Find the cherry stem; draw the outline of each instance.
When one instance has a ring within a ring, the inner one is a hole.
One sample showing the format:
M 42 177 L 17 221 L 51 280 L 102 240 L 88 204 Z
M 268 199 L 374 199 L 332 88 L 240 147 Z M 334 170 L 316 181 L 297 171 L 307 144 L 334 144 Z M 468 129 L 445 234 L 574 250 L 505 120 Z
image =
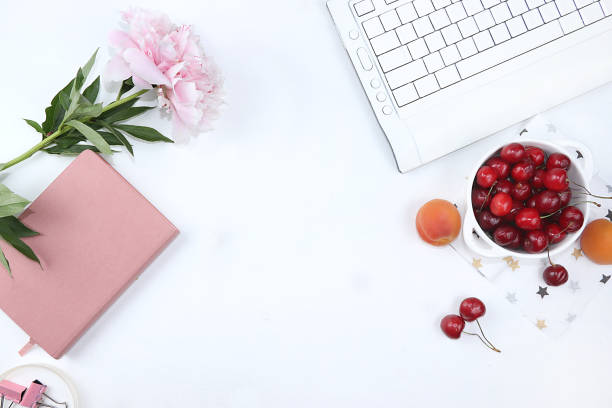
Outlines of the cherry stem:
M 485 335 L 483 330 L 477 318 L 476 321 L 476 322 L 483 337 L 489 344 L 491 347 L 491 349 L 497 352 L 502 352 L 494 346 L 491 341 L 489 341 Z
M 479 335 L 480 334 L 463 331 L 463 333 L 469 335 L 473 336 L 477 336 L 482 343 L 488 348 L 494 351 L 501 352 L 483 340 L 483 338 Z
M 597 207 L 601 207 L 601 204 L 593 201 L 585 200 L 586 201 L 581 201 L 573 203 L 561 208 L 558 210 L 552 213 L 542 216 L 539 217 L 542 219 L 544 219 L 550 217 L 559 212 L 560 212 L 569 207 L 572 206 L 579 204 L 585 203 L 590 203 L 596 205 Z
M 552 262 L 550 255 L 550 250 L 548 246 L 547 247 L 547 254 L 550 265 L 552 266 L 556 265 Z M 557 233 L 556 237 L 558 235 Z
M 609 197 L 592 194 L 586 187 L 575 182 L 574 181 L 570 180 L 573 184 L 585 190 L 586 194 L 591 196 L 594 197 L 602 199 L 612 199 L 612 196 L 609 196 Z
M 493 189 L 497 183 L 497 179 L 491 186 L 484 201 L 479 210 L 480 213 L 483 209 L 489 198 L 491 194 Z

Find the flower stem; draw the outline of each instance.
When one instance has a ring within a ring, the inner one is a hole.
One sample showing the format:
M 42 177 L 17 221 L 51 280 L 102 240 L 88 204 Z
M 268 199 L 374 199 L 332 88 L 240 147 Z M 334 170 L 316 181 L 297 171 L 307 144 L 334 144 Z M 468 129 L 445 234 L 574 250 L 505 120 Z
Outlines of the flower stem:
M 0 172 L 5 170 L 27 159 L 41 149 L 47 146 L 60 136 L 68 132 L 72 128 L 60 126 L 58 130 L 49 135 L 40 142 L 22 154 L 6 163 L 0 165 Z M 141 96 L 150 90 L 144 89 L 117 101 L 111 103 L 104 107 L 102 111 L 103 113 L 109 110 L 128 102 Z

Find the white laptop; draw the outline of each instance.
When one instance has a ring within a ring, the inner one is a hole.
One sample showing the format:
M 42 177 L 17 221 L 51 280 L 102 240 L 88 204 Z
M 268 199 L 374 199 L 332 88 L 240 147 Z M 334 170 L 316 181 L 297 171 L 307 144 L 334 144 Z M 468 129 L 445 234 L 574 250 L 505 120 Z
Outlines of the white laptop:
M 391 145 L 399 170 L 405 172 L 447 154 L 528 117 L 612 80 L 612 0 L 329 0 L 327 4 L 374 112 Z

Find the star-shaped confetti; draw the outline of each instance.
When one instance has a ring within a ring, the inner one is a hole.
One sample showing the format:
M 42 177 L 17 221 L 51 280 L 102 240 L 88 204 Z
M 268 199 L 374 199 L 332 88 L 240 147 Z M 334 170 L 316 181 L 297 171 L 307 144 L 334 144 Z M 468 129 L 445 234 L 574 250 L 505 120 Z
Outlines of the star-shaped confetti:
M 527 129 L 523 129 L 519 134 L 520 137 L 523 133 L 528 133 L 528 130 Z
M 582 252 L 581 249 L 577 248 L 575 248 L 572 254 L 575 258 L 577 260 L 582 256 Z
M 539 290 L 535 293 L 539 295 L 540 295 L 542 299 L 549 294 L 547 291 L 547 287 L 543 287 L 539 286 Z
M 605 186 L 607 187 L 609 193 L 612 193 L 612 186 L 610 185 Z
M 548 327 L 545 322 L 545 320 L 537 320 L 536 327 L 537 327 L 541 330 Z
M 569 284 L 570 288 L 574 294 L 576 291 L 580 290 L 579 282 L 577 281 L 570 281 Z
M 556 131 L 556 127 L 552 124 L 548 124 L 546 125 L 547 127 L 547 131 L 551 133 L 555 133 Z
M 574 314 L 568 313 L 568 315 L 566 319 L 566 320 L 568 323 L 572 323 L 576 318 L 577 316 Z
M 475 229 L 474 228 L 472 232 L 474 236 L 478 239 L 480 239 L 480 237 L 478 233 L 477 233 Z
M 602 274 L 602 279 L 600 281 L 601 283 L 606 284 L 608 281 L 612 276 L 612 275 L 608 275 Z
M 509 264 L 513 261 L 513 258 L 510 256 L 508 256 L 501 259 L 503 260 Z
M 583 157 L 582 153 L 578 150 L 576 150 L 577 156 L 578 159 L 583 158 Z
M 515 304 L 517 302 L 516 293 L 511 293 L 509 292 L 506 297 L 506 298 L 510 303 Z
M 479 259 L 473 258 L 472 266 L 477 269 L 482 268 L 482 266 L 481 259 Z
M 609 219 L 611 222 L 612 220 L 612 209 L 611 211 L 609 208 L 608 213 L 605 217 Z
M 508 264 L 512 270 L 513 271 L 520 268 L 518 260 L 514 260 Z

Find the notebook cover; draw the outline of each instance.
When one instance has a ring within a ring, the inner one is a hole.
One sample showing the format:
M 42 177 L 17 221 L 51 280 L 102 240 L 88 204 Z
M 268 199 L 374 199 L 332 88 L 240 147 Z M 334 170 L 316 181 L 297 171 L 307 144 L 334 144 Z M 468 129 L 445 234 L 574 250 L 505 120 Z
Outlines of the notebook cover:
M 39 232 L 39 236 L 24 239 L 41 260 L 42 267 L 26 258 L 4 242 L 0 243 L 12 265 L 13 279 L 4 270 L 0 270 L 0 308 L 31 337 L 32 341 L 40 346 L 54 358 L 60 358 L 136 278 L 156 256 L 178 234 L 178 230 L 166 218 L 103 159 L 91 151 L 84 151 L 67 168 L 29 207 L 20 218 L 25 225 Z

